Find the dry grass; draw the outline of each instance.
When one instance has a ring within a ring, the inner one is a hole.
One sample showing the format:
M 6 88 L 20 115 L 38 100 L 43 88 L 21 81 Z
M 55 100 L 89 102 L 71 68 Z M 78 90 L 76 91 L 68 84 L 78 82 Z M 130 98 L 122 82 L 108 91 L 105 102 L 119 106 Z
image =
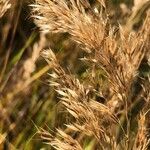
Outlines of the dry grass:
M 43 1 L 39 0 L 36 0 L 35 5 L 32 5 L 36 24 L 40 27 L 41 31 L 45 32 L 60 33 L 69 33 L 72 39 L 77 43 L 88 53 L 81 59 L 90 63 L 89 68 L 91 76 L 89 80 L 91 80 L 96 83 L 96 72 L 99 70 L 103 70 L 107 81 L 107 87 L 108 91 L 107 96 L 103 96 L 103 91 L 95 89 L 95 87 L 90 84 L 81 83 L 78 79 L 69 73 L 69 74 L 60 66 L 54 53 L 50 50 L 44 51 L 44 56 L 52 68 L 54 72 L 51 76 L 50 85 L 55 87 L 57 93 L 58 93 L 61 102 L 67 111 L 72 115 L 75 120 L 68 125 L 65 126 L 73 131 L 70 133 L 79 133 L 85 135 L 81 138 L 74 138 L 74 142 L 71 142 L 73 140 L 68 133 L 68 135 L 62 131 L 61 132 L 62 139 L 60 138 L 54 139 L 50 136 L 46 141 L 56 149 L 72 149 L 71 144 L 76 143 L 76 139 L 79 143 L 82 148 L 83 137 L 88 136 L 96 138 L 96 148 L 101 149 L 148 149 L 149 141 L 146 131 L 146 125 L 145 120 L 146 114 L 141 117 L 139 125 L 136 130 L 132 132 L 132 126 L 133 120 L 137 122 L 137 114 L 132 113 L 132 110 L 135 109 L 132 103 L 139 103 L 139 101 L 145 103 L 141 108 L 140 106 L 138 113 L 147 111 L 149 103 L 149 90 L 150 88 L 149 83 L 145 85 L 145 82 L 149 82 L 149 80 L 140 76 L 139 68 L 149 52 L 150 32 L 150 13 L 147 11 L 146 17 L 141 27 L 135 32 L 132 29 L 135 23 L 135 16 L 140 12 L 138 7 L 141 7 L 146 10 L 149 7 L 149 1 L 141 4 L 135 4 L 132 14 L 126 26 L 119 25 L 119 27 L 111 25 L 109 17 L 103 17 L 108 15 L 106 6 L 102 0 L 100 4 L 104 4 L 100 12 L 92 7 L 88 1 L 82 1 L 68 0 L 70 1 L 48 0 Z M 102 93 L 101 97 L 107 101 L 103 104 L 95 101 L 94 97 L 98 93 Z M 144 82 L 140 83 L 142 88 L 134 93 L 136 89 L 135 85 L 140 77 Z M 42 131 L 42 138 L 44 138 L 45 131 Z M 118 108 L 122 107 L 119 116 Z M 68 140 L 67 136 L 70 137 L 70 142 L 66 142 Z M 74 147 L 74 149 L 82 149 L 78 147 Z M 142 6 L 146 4 L 147 8 L 142 7 Z M 137 136 L 133 137 L 133 132 Z
M 46 149 L 69 150 L 149 150 L 150 145 L 150 86 L 150 0 L 144 0 L 109 1 L 101 0 L 41 0 L 29 1 L 17 0 L 7 1 L 2 0 L 0 3 L 0 99 L 0 149 Z
M 4 14 L 8 9 L 9 9 L 11 5 L 9 4 L 9 0 L 0 0 L 0 19 Z

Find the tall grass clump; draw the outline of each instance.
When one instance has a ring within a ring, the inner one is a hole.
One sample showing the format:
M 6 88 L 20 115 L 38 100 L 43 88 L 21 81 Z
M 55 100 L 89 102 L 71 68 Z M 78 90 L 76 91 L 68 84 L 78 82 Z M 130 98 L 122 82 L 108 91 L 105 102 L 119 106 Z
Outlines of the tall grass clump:
M 56 94 L 60 100 L 59 103 L 63 104 L 63 110 L 66 111 L 70 119 L 68 122 L 64 121 L 64 125 L 57 129 L 55 134 L 40 127 L 39 132 L 44 142 L 59 150 L 102 149 L 110 149 L 145 150 L 150 148 L 149 130 L 150 106 L 150 79 L 149 75 L 150 41 L 150 20 L 149 1 L 142 2 L 142 5 L 135 5 L 129 16 L 125 17 L 124 23 L 114 23 L 112 15 L 113 4 L 109 8 L 109 3 L 99 0 L 94 6 L 87 0 L 36 0 L 32 6 L 33 10 L 33 16 L 36 23 L 42 32 L 47 33 L 64 34 L 68 34 L 72 41 L 76 43 L 80 49 L 82 56 L 75 59 L 80 59 L 80 63 L 85 65 L 86 69 L 82 70 L 82 75 L 74 72 L 66 66 L 62 66 L 58 56 L 50 49 L 42 51 L 42 55 L 46 60 L 51 68 L 50 79 L 50 86 L 54 87 Z
M 150 9 L 150 0 L 55 0 L 0 0 L 0 149 L 8 150 L 23 149 L 28 150 L 37 149 L 62 149 L 71 150 L 77 149 L 92 150 L 96 149 L 133 150 L 141 150 L 150 149 L 150 101 Z

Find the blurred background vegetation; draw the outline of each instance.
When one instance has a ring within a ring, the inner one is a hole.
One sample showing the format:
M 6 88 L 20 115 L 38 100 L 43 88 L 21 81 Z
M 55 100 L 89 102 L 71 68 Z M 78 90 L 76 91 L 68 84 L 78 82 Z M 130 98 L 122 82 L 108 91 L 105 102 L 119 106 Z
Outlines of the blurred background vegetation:
M 0 20 L 0 149 L 24 149 L 28 150 L 37 149 L 49 149 L 41 140 L 37 134 L 37 127 L 47 127 L 55 131 L 55 128 L 59 127 L 63 127 L 62 123 L 69 122 L 70 117 L 64 111 L 58 100 L 54 89 L 49 87 L 48 82 L 48 77 L 47 73 L 50 68 L 40 55 L 41 50 L 51 47 L 55 52 L 62 66 L 67 66 L 66 69 L 68 69 L 82 80 L 87 78 L 88 83 L 88 75 L 86 71 L 87 66 L 81 63 L 79 59 L 84 53 L 80 51 L 80 47 L 72 41 L 67 33 L 63 34 L 48 34 L 46 35 L 40 32 L 37 26 L 35 25 L 32 16 L 31 8 L 29 5 L 33 3 L 33 0 L 10 0 L 11 7 Z M 146 11 L 149 7 L 149 4 L 138 8 L 136 14 L 132 13 L 133 6 L 135 1 L 131 0 L 109 0 L 106 4 L 109 11 L 109 18 L 111 18 L 111 23 L 115 25 L 121 24 L 127 27 L 127 29 L 136 31 L 139 28 Z M 89 0 L 93 7 L 100 7 L 98 3 L 94 0 Z

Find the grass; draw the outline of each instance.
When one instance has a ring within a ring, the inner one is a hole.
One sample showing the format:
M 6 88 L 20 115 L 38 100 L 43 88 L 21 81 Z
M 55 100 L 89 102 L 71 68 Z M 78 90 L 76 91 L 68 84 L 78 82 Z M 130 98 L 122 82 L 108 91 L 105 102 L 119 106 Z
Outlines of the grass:
M 0 0 L 0 90 L 0 149 L 24 149 L 28 150 L 45 149 L 72 150 L 99 150 L 103 149 L 118 150 L 148 150 L 150 147 L 150 124 L 149 120 L 150 116 L 150 68 L 149 64 L 150 52 L 150 12 L 149 10 L 150 4 L 149 0 L 141 1 L 142 0 L 123 1 L 119 0 L 115 1 L 93 0 L 42 0 L 28 1 L 18 0 L 10 1 Z

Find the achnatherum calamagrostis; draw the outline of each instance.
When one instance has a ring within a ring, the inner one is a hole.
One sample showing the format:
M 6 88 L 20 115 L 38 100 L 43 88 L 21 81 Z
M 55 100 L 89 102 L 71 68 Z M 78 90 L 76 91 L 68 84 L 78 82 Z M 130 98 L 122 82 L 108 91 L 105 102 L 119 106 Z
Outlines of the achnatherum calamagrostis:
M 90 61 L 91 69 L 94 65 L 95 71 L 100 69 L 104 71 L 108 81 L 109 97 L 104 105 L 90 98 L 89 93 L 95 91 L 94 87 L 89 86 L 89 88 L 83 84 L 71 74 L 66 73 L 64 69 L 60 66 L 54 53 L 50 49 L 43 52 L 43 54 L 48 63 L 52 68 L 54 72 L 51 75 L 50 85 L 55 87 L 57 93 L 61 96 L 60 100 L 64 105 L 67 110 L 76 120 L 75 122 L 65 126 L 73 131 L 89 136 L 94 136 L 96 140 L 96 144 L 100 148 L 104 149 L 108 148 L 113 149 L 118 149 L 122 147 L 129 147 L 138 148 L 138 138 L 130 142 L 130 127 L 129 112 L 132 108 L 131 99 L 133 90 L 131 90 L 134 82 L 138 77 L 138 70 L 141 63 L 146 54 L 147 54 L 150 40 L 150 13 L 148 12 L 145 21 L 139 31 L 135 32 L 130 31 L 127 35 L 125 29 L 120 25 L 116 34 L 116 28 L 109 23 L 109 18 L 104 18 L 102 13 L 95 12 L 88 1 L 88 0 L 45 0 L 37 0 L 33 6 L 33 16 L 37 25 L 39 26 L 42 32 L 63 33 L 68 32 L 74 41 L 80 45 L 84 51 L 88 53 L 82 60 Z M 55 148 L 58 149 L 70 150 L 75 149 L 83 149 L 79 139 L 73 139 L 70 135 L 65 133 L 64 131 L 58 130 L 58 134 L 60 138 L 55 138 L 49 133 L 42 129 L 41 130 L 42 138 Z M 147 111 L 149 102 L 150 95 L 149 94 L 150 84 L 143 83 L 142 89 L 136 98 L 146 102 L 145 105 L 145 111 Z M 122 116 L 125 117 L 126 123 L 126 127 L 123 126 L 121 118 L 118 118 L 115 110 L 118 105 L 123 105 L 123 109 Z M 149 141 L 147 135 L 147 131 L 143 132 L 139 125 L 137 136 L 142 132 L 143 138 L 145 145 L 143 149 L 147 148 Z M 122 130 L 124 136 L 123 140 L 118 138 L 118 127 Z M 100 1 L 103 5 L 105 8 L 104 1 Z

